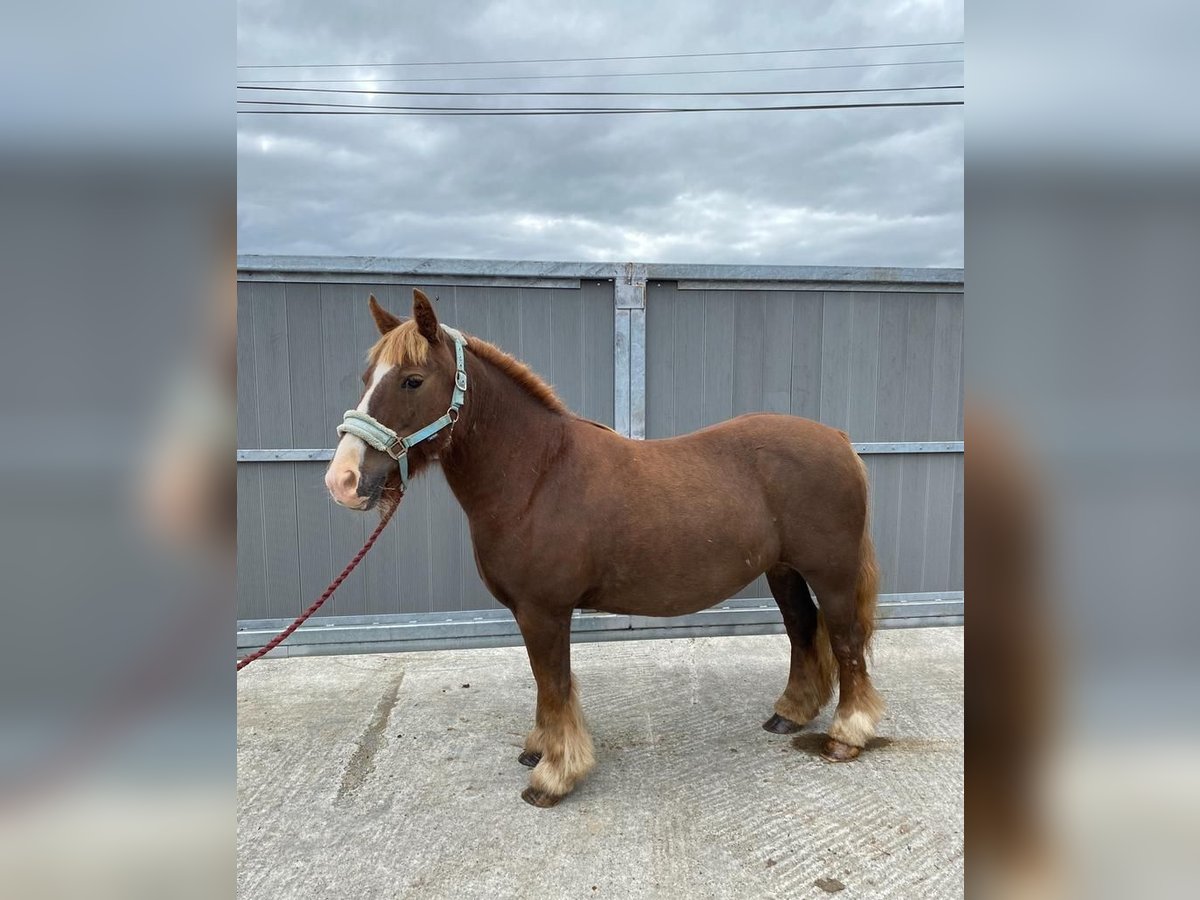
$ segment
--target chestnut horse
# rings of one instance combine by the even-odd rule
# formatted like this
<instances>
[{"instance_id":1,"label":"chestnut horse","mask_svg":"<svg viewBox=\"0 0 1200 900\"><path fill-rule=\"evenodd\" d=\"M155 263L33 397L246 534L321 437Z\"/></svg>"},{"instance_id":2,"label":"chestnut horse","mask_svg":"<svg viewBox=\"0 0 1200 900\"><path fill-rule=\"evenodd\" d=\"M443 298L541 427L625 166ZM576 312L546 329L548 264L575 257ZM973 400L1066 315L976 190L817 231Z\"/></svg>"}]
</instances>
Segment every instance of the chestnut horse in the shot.
<instances>
[{"instance_id":1,"label":"chestnut horse","mask_svg":"<svg viewBox=\"0 0 1200 900\"><path fill-rule=\"evenodd\" d=\"M863 655L873 630L878 574L868 527L866 472L845 433L816 422L786 415L750 414L684 436L661 440L632 440L571 413L550 388L527 367L491 344L440 325L428 297L415 289L412 319L402 320L368 300L381 337L371 350L358 410L348 411L325 483L337 503L357 510L395 502L410 477L436 461L468 519L478 570L489 591L514 614L525 643L537 688L536 718L519 759L533 770L523 798L536 806L551 806L571 791L595 764L570 665L570 629L573 610L583 608L621 614L663 616L688 614L719 604L765 572L791 642L790 678L764 728L781 734L797 730L819 712L840 680L840 700L822 755L833 762L854 759L869 740L885 707L868 676Z\"/></svg>"}]
</instances>

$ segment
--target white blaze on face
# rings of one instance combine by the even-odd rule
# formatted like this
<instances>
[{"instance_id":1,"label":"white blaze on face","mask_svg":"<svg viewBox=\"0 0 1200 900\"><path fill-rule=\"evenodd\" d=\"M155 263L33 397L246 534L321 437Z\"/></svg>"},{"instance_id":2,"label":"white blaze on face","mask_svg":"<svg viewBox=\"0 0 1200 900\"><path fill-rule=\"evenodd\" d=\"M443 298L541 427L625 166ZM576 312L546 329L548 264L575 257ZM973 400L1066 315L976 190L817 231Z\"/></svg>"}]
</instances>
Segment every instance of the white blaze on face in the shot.
<instances>
[{"instance_id":1,"label":"white blaze on face","mask_svg":"<svg viewBox=\"0 0 1200 900\"><path fill-rule=\"evenodd\" d=\"M341 505L353 508L362 506L365 501L356 494L367 445L362 439L352 434L347 433L342 435L325 477L325 482L332 498ZM393 366L388 363L375 366L369 386L357 407L358 412L367 413L371 398L376 388Z\"/></svg>"}]
</instances>

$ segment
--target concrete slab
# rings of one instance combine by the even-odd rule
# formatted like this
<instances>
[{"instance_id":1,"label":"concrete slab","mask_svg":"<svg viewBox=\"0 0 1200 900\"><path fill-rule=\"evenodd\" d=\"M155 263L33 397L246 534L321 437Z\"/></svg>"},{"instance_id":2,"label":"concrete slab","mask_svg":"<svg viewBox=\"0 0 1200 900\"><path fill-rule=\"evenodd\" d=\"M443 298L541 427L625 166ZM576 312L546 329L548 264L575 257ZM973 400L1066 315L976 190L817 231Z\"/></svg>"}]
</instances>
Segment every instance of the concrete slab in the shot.
<instances>
[{"instance_id":1,"label":"concrete slab","mask_svg":"<svg viewBox=\"0 0 1200 900\"><path fill-rule=\"evenodd\" d=\"M877 634L873 672L890 709L879 731L885 740L852 764L828 764L815 755L816 735L830 724L830 708L796 741L760 729L785 681L789 646L784 636L729 637L575 645L572 661L597 751L598 767L576 792L552 810L534 809L519 798L529 772L515 761L532 718L535 691L523 648L262 660L238 676L238 893L244 898L566 898L825 897L844 884L843 897L958 897L963 892L963 635L961 627L888 631Z\"/></svg>"}]
</instances>

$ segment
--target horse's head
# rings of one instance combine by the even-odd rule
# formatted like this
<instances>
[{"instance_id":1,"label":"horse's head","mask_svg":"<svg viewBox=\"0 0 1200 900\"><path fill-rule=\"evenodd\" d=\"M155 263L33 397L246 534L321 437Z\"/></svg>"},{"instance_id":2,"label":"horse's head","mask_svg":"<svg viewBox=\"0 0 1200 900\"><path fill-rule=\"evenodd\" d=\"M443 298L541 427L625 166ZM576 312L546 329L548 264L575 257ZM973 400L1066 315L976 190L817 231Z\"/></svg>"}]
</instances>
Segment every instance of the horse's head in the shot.
<instances>
[{"instance_id":1,"label":"horse's head","mask_svg":"<svg viewBox=\"0 0 1200 900\"><path fill-rule=\"evenodd\" d=\"M413 318L404 321L381 308L372 295L368 303L376 325L382 336L370 350L367 368L363 375L364 391L356 409L395 432L400 438L409 437L446 414L455 392L456 360L454 341L440 326L429 298L419 290L413 290ZM344 431L324 480L333 499L342 506L358 509L371 509L385 490L399 489L400 477L397 461L356 434ZM413 446L408 453L407 465L412 473L434 457L449 435L449 427L426 442Z\"/></svg>"}]
</instances>

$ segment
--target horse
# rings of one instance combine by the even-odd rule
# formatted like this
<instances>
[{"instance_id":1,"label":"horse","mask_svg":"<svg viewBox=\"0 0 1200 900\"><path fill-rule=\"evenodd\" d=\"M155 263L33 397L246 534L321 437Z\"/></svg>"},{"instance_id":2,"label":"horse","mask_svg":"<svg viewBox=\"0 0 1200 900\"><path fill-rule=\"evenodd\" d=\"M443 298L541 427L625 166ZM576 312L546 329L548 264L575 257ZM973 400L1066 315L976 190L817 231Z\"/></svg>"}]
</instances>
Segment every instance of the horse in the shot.
<instances>
[{"instance_id":1,"label":"horse","mask_svg":"<svg viewBox=\"0 0 1200 900\"><path fill-rule=\"evenodd\" d=\"M869 531L867 472L844 431L789 415L748 414L669 440L635 440L572 413L543 379L498 347L441 324L427 295L414 289L412 317L401 320L369 297L368 306L381 336L369 352L360 401L338 428L340 439L324 480L334 502L355 510L388 509L417 474L438 464L467 518L478 571L491 594L515 615L537 687L535 720L518 760L532 770L522 799L537 807L555 806L594 768L594 752L570 666L572 614L577 608L639 616L678 616L714 607L765 573L792 646L788 681L763 728L780 735L797 731L817 715L840 683L839 702L820 755L832 762L852 761L873 736L885 705L870 680L864 655L872 635L879 575Z\"/></svg>"}]
</instances>

